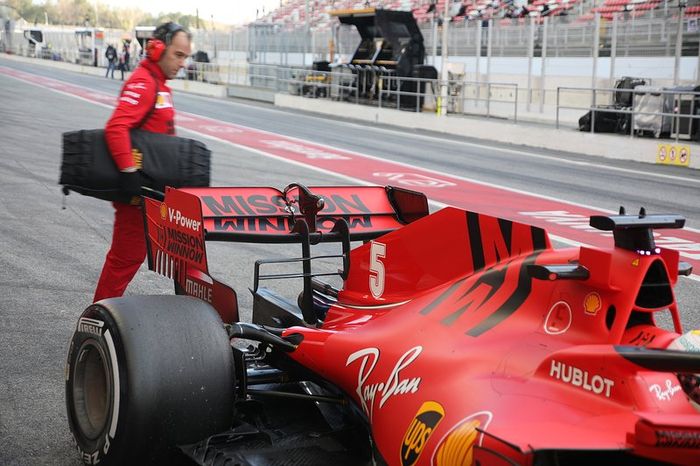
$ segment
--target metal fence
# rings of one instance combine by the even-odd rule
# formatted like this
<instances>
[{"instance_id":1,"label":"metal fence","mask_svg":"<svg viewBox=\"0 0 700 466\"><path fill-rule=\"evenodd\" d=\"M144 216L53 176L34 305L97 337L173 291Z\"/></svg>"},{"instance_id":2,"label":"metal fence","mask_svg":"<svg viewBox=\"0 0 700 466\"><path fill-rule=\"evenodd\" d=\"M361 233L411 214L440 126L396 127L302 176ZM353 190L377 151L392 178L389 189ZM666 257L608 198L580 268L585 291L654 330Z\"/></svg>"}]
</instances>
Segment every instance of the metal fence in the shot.
<instances>
[{"instance_id":1,"label":"metal fence","mask_svg":"<svg viewBox=\"0 0 700 466\"><path fill-rule=\"evenodd\" d=\"M365 75L355 74L341 68L331 72L315 71L302 67L256 64L232 64L222 65L207 63L198 63L195 68L189 70L182 78L223 85L247 86L312 98L321 98L358 104L415 111L438 111L439 105L445 105L448 113L485 116L518 121L518 105L522 105L523 94L516 83L479 82L456 79L445 80L402 77L389 74ZM440 90L442 85L447 85L447 101L443 103L439 101Z\"/></svg>"},{"instance_id":2,"label":"metal fence","mask_svg":"<svg viewBox=\"0 0 700 466\"><path fill-rule=\"evenodd\" d=\"M618 56L674 56L679 30L683 37L682 55L698 57L700 34L697 17L686 18L682 10L665 3L661 7L650 11L643 17L634 16L627 12L616 13L610 20L602 17L581 20L581 15L464 21L449 24L447 45L451 56L471 57L475 56L510 57L526 56L531 48L534 56L541 56L545 48L548 57L589 57L593 55L593 46L598 35L598 54L608 57L613 51ZM316 58L352 54L358 42L357 31L350 25L337 25L333 28L318 30L311 28L284 29L280 24L254 23L247 27L235 29L231 32L193 30L193 49L206 51L211 57L217 58L233 51L245 52L247 61L259 63L289 64L290 55L300 54ZM46 41L54 49L64 53L76 46L73 28L52 27L45 30ZM440 55L442 35L435 22L420 25L428 55ZM127 31L105 29L105 43L116 44ZM7 46L23 47L26 41L18 31L5 40ZM528 43L534 39L534 48Z\"/></svg>"},{"instance_id":3,"label":"metal fence","mask_svg":"<svg viewBox=\"0 0 700 466\"><path fill-rule=\"evenodd\" d=\"M681 139L689 140L694 137L700 116L700 93L693 89L665 89L648 86L641 86L634 89L562 87L557 89L557 109L556 128L560 127L559 113L563 110L577 110L583 115L585 111L590 119L586 124L590 126L587 130L591 132L614 132L620 134L627 134L631 137L646 135L657 138L670 137L677 142ZM585 106L573 104L566 98L572 94L589 96L591 104ZM620 94L630 105L628 106L620 105ZM606 123L601 122L602 117L607 119Z\"/></svg>"},{"instance_id":4,"label":"metal fence","mask_svg":"<svg viewBox=\"0 0 700 466\"><path fill-rule=\"evenodd\" d=\"M287 31L276 25L257 25L227 33L212 31L194 31L193 51L205 50L213 63L191 63L179 78L215 84L250 86L301 95L408 110L438 111L444 109L451 114L479 115L510 120L536 119L558 125L574 125L583 114L609 102L615 78L628 71L621 66L624 57L643 57L646 69L655 73L662 58L665 67L673 70L666 82L650 75L658 86L697 82L700 76L698 18L685 18L682 10L667 8L655 11L644 18L615 15L608 21L598 15L589 21L574 21L570 18L546 18L542 21L531 19L523 21L470 21L450 26L447 46L449 65L462 60L462 71L450 72L447 80L430 80L407 77L382 76L371 99L360 99L362 81L335 71L330 73L310 72L311 61L341 56L340 62L352 55L358 42L356 30L348 26L339 26L330 31L297 30ZM77 63L78 54L72 29L45 34L51 47L34 56ZM579 86L562 83L550 63L562 56L577 60L576 76L591 86ZM439 69L442 49L437 28L428 23L422 26L428 58ZM33 54L22 35L14 34L10 41L5 39L1 46L13 45L12 51L24 55ZM624 132L635 135L634 122L646 116L633 108L611 109L611 113L630 114L630 123ZM501 63L519 63L522 69L509 74L493 69L499 59ZM659 118L676 122L678 128L686 117L672 112L653 112ZM124 32L106 30L104 43L117 43ZM445 102L437 98L443 85L447 90ZM697 119L695 105L688 122ZM685 79L681 70L681 60L685 60ZM692 65L688 73L688 59Z\"/></svg>"},{"instance_id":5,"label":"metal fence","mask_svg":"<svg viewBox=\"0 0 700 466\"><path fill-rule=\"evenodd\" d=\"M519 114L533 100L526 90L513 83L481 82L462 79L426 79L381 75L363 81L358 74L343 72L339 69L331 72L313 71L308 68L259 64L216 65L200 63L195 73L190 72L185 78L216 84L248 86L317 99L326 99L353 104L420 112L440 112L443 105L448 115L479 116L517 122L520 118ZM670 137L676 140L692 138L700 118L700 92L695 92L695 88L669 89L647 86L626 90L613 88L573 87L561 86L556 88L551 123L558 128L563 126L576 127L580 117L591 111L591 132L596 129L596 118L605 113L626 115L615 132L627 134L632 137L646 135L657 137ZM626 94L630 103L626 106L616 105L616 95ZM441 103L440 92L445 85L447 100ZM562 120L561 115L568 111L573 117ZM652 97L659 106L648 105ZM653 84L648 78L646 84Z\"/></svg>"},{"instance_id":6,"label":"metal fence","mask_svg":"<svg viewBox=\"0 0 700 466\"><path fill-rule=\"evenodd\" d=\"M594 17L584 20L579 16L537 17L451 23L448 29L448 48L451 55L472 56L480 50L483 57L486 52L487 42L491 42L492 56L522 56L527 53L528 41L533 29L536 43L535 54L539 54L547 28L547 46L550 56L591 56L595 36L601 34L600 47L608 53L614 41L620 56L657 56L673 54L678 30L679 8L669 8L650 11L645 17L637 17L625 12L618 12L610 19L602 18L597 24ZM334 42L335 52L342 54L352 54L358 41L354 28L346 26L335 29L311 30L299 29L287 30L267 24L251 24L248 30L235 32L237 44L247 40L251 51L282 54L305 52L315 56L329 56L329 43ZM438 56L441 48L441 31L435 22L420 25L426 49L429 53L437 48ZM697 56L698 30L696 17L681 19L685 40L689 46L684 52Z\"/></svg>"}]
</instances>

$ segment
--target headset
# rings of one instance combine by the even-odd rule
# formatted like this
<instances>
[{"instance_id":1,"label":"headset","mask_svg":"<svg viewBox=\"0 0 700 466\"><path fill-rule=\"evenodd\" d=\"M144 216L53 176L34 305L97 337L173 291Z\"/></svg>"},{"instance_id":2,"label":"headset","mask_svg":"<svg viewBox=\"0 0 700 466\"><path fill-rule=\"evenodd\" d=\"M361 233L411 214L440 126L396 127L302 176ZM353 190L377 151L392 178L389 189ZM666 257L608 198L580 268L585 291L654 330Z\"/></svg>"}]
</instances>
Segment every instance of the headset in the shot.
<instances>
[{"instance_id":1,"label":"headset","mask_svg":"<svg viewBox=\"0 0 700 466\"><path fill-rule=\"evenodd\" d=\"M161 25L154 31L153 38L147 41L146 50L146 54L149 60L153 62L158 62L164 53L167 46L171 44L172 38L177 32L182 31L189 33L184 27L174 22L169 22Z\"/></svg>"}]
</instances>

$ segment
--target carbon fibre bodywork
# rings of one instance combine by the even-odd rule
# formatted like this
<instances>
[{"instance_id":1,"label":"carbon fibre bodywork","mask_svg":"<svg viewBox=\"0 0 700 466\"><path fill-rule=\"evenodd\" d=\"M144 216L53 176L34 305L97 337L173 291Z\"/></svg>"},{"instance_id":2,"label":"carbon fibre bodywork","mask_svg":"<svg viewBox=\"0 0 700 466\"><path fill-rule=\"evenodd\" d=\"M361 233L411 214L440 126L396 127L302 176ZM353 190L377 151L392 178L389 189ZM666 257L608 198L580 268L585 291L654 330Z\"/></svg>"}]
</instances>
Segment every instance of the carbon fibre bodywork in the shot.
<instances>
[{"instance_id":1,"label":"carbon fibre bodywork","mask_svg":"<svg viewBox=\"0 0 700 466\"><path fill-rule=\"evenodd\" d=\"M593 461L622 461L626 464L698 464L700 460L700 415L681 388L677 374L700 373L700 354L665 349L683 333L673 290L679 276L690 272L674 250L655 247L653 229L683 227L683 219L674 215L620 215L591 218L592 227L611 232L610 248L553 249L545 230L508 220L448 207L428 216L426 199L417 193L381 187L293 187L280 191L269 188L196 188L167 191L163 200L145 199L150 268L173 278L183 290L212 304L219 312L234 343L238 372L237 423L232 430L181 448L199 464L270 465L274 464L505 465L589 464ZM265 275L261 270L289 260L258 261L255 272L253 323L239 323L234 290L209 276L205 243L211 240L301 243L300 274ZM322 282L312 266L311 246L326 241L339 243L340 288ZM304 286L296 303L259 284L264 278L302 278ZM675 325L671 331L655 325L655 314L667 311ZM235 346L241 340L258 341L246 350ZM350 241L364 241L352 249Z\"/></svg>"}]
</instances>

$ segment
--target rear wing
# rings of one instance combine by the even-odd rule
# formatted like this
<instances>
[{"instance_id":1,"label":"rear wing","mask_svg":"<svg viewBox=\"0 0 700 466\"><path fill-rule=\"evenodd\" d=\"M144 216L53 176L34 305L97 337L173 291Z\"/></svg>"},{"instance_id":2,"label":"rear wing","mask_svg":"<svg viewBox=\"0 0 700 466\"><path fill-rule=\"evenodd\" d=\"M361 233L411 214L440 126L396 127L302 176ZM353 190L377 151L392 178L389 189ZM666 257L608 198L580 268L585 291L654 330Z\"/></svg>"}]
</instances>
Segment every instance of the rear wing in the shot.
<instances>
[{"instance_id":1,"label":"rear wing","mask_svg":"<svg viewBox=\"0 0 700 466\"><path fill-rule=\"evenodd\" d=\"M269 187L235 187L185 188L178 191L195 196L200 202L204 236L206 241L224 241L266 243L294 243L300 241L299 235L294 231L296 220L305 219L313 238L311 242L336 241L340 239L329 234L341 218L348 222L350 241L364 241L383 235L428 214L427 200L423 194L395 187L367 186L340 186L306 187L293 183L282 190Z\"/></svg>"},{"instance_id":2,"label":"rear wing","mask_svg":"<svg viewBox=\"0 0 700 466\"><path fill-rule=\"evenodd\" d=\"M343 278L348 274L350 241L366 241L380 236L429 214L427 200L424 194L396 187L364 186L328 186L308 188L298 184L291 184L282 190L266 187L167 188L164 195L152 192L144 193L144 212L149 268L176 281L190 295L192 290L218 308L214 301L229 301L233 290L209 277L205 241L220 241L268 243L301 243L304 266L305 289L310 289L310 245L322 242L341 242L343 246ZM237 314L237 310L230 310L229 315Z\"/></svg>"}]
</instances>

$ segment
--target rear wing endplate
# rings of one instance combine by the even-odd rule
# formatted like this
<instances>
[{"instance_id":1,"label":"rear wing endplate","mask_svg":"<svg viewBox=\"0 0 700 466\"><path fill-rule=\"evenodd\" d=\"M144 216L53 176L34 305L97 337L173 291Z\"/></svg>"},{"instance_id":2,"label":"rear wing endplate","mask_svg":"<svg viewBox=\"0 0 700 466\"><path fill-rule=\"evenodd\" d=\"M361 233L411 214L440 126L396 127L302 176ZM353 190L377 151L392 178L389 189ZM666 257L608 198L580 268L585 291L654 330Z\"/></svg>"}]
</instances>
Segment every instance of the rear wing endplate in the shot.
<instances>
[{"instance_id":1,"label":"rear wing endplate","mask_svg":"<svg viewBox=\"0 0 700 466\"><path fill-rule=\"evenodd\" d=\"M310 188L293 183L282 190L267 187L189 188L178 189L167 187L164 195L144 189L144 215L149 269L175 280L189 295L199 297L212 304L227 322L236 321L238 314L234 290L209 276L205 241L222 241L270 243L301 243L304 286L302 311L307 322L313 323L311 294L310 245L333 241L342 243L343 267L339 274L346 279L350 265L350 241L363 241L375 238L429 214L426 196L421 193L394 187L365 186L319 187ZM261 277L256 263L256 284Z\"/></svg>"}]
</instances>

